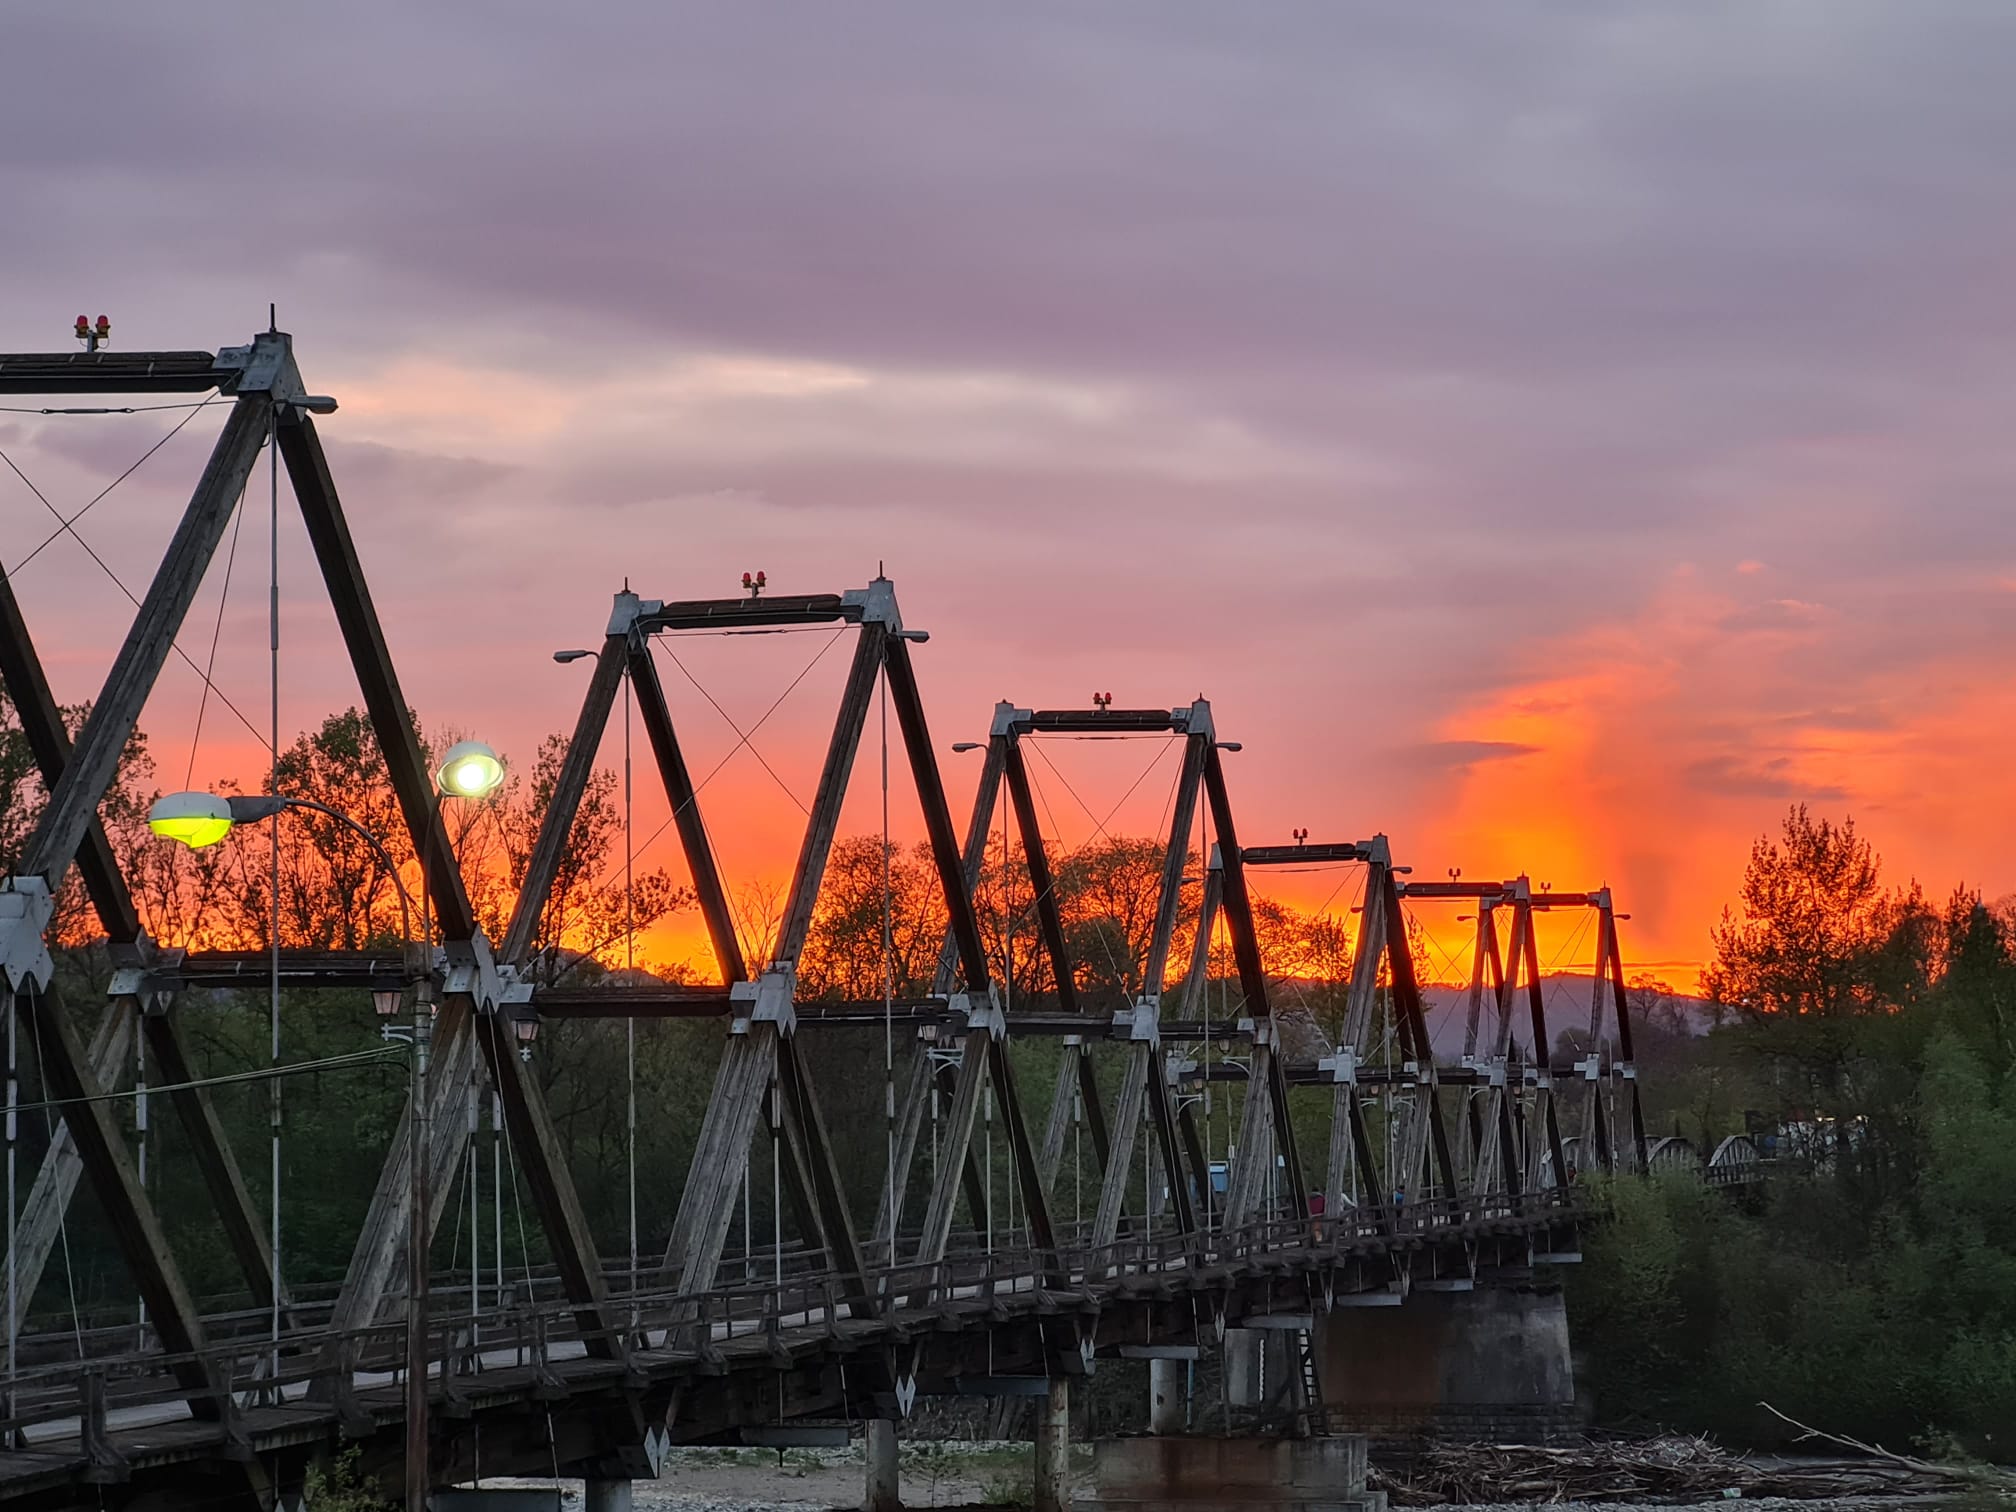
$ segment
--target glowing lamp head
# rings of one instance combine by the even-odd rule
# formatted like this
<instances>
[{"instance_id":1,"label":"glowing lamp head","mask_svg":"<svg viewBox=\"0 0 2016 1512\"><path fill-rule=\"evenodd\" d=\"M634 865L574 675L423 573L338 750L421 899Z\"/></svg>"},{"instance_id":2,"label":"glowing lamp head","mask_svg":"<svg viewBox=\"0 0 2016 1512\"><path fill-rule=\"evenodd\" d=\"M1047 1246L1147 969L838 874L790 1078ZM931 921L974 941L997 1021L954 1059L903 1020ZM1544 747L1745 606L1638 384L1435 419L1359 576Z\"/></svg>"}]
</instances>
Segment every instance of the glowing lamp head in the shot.
<instances>
[{"instance_id":1,"label":"glowing lamp head","mask_svg":"<svg viewBox=\"0 0 2016 1512\"><path fill-rule=\"evenodd\" d=\"M101 314L95 323L98 334L102 336L109 333L110 325L109 316Z\"/></svg>"},{"instance_id":2,"label":"glowing lamp head","mask_svg":"<svg viewBox=\"0 0 2016 1512\"><path fill-rule=\"evenodd\" d=\"M162 796L150 808L148 819L150 829L157 835L196 849L219 843L229 833L234 821L228 800L221 796L200 792L181 792Z\"/></svg>"},{"instance_id":3,"label":"glowing lamp head","mask_svg":"<svg viewBox=\"0 0 2016 1512\"><path fill-rule=\"evenodd\" d=\"M75 327L76 335L81 338L87 335L89 331L89 322L87 317L81 314L76 318Z\"/></svg>"},{"instance_id":4,"label":"glowing lamp head","mask_svg":"<svg viewBox=\"0 0 2016 1512\"><path fill-rule=\"evenodd\" d=\"M496 790L504 779L504 767L496 752L489 745L476 741L462 741L451 747L436 770L437 787L445 794L467 798L484 797Z\"/></svg>"}]
</instances>

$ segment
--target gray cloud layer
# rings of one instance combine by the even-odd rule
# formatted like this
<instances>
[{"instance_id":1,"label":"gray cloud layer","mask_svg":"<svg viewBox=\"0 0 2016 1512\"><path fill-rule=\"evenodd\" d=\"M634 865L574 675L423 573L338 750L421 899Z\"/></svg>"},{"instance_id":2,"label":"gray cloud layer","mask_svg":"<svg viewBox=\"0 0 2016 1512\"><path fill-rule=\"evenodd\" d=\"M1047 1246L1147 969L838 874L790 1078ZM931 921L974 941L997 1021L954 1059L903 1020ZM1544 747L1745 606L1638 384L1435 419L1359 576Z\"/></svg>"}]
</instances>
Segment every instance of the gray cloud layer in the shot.
<instances>
[{"instance_id":1,"label":"gray cloud layer","mask_svg":"<svg viewBox=\"0 0 2016 1512\"><path fill-rule=\"evenodd\" d=\"M1394 729L1361 756L1397 797L1423 773L1509 753L1444 726L1461 704L1540 675L1584 629L1630 623L1686 563L1721 595L1707 628L1753 647L1755 703L1679 759L1703 787L1776 798L1804 780L1766 733L1784 710L1825 706L1827 727L1883 722L1862 682L1938 657L1998 655L2010 639L2012 319L2007 145L2016 135L2016 11L2004 4L1759 0L1759 4L941 6L351 5L305 10L53 10L10 20L11 87L0 99L0 189L10 207L4 346L54 345L75 309L111 309L123 339L163 346L238 338L272 296L314 360L368 382L404 356L620 389L625 370L698 356L827 365L866 382L785 400L717 390L609 430L588 416L506 456L358 419L347 432L356 487L396 502L482 569L524 573L525 541L607 516L626 545L590 576L588 540L558 550L595 589L642 557L722 580L755 548L908 562L951 607L1005 574L1072 612L1070 637L1161 660L1270 704L1290 746L1329 727L1291 699L1349 697ZM991 673L1059 638L982 621L960 627ZM513 519L505 540L424 517L430 509ZM112 453L50 438L51 463L102 471ZM1168 612L1172 582L1217 618Z\"/></svg>"}]
</instances>

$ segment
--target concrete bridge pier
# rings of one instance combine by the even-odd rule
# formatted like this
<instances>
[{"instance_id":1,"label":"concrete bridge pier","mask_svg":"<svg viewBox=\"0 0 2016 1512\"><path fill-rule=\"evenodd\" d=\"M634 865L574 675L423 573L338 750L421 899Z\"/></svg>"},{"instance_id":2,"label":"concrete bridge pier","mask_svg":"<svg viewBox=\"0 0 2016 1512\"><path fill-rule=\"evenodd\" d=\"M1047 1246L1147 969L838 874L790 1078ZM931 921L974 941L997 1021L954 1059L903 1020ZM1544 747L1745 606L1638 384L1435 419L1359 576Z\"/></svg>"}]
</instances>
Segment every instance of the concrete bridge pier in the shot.
<instances>
[{"instance_id":1,"label":"concrete bridge pier","mask_svg":"<svg viewBox=\"0 0 2016 1512\"><path fill-rule=\"evenodd\" d=\"M1386 1440L1440 1437L1535 1441L1576 1428L1578 1421L1565 1301L1559 1289L1522 1283L1443 1283L1452 1289L1430 1290L1418 1283L1400 1306L1338 1308L1318 1320L1318 1360L1332 1422Z\"/></svg>"},{"instance_id":2,"label":"concrete bridge pier","mask_svg":"<svg viewBox=\"0 0 2016 1512\"><path fill-rule=\"evenodd\" d=\"M896 1423L889 1419L868 1419L865 1425L864 1454L866 1465L866 1483L863 1507L865 1512L901 1512L899 1443Z\"/></svg>"},{"instance_id":3,"label":"concrete bridge pier","mask_svg":"<svg viewBox=\"0 0 2016 1512\"><path fill-rule=\"evenodd\" d=\"M1057 1375L1050 1380L1048 1396L1040 1398L1035 1435L1032 1503L1034 1512L1070 1512L1070 1376Z\"/></svg>"},{"instance_id":4,"label":"concrete bridge pier","mask_svg":"<svg viewBox=\"0 0 2016 1512\"><path fill-rule=\"evenodd\" d=\"M1158 1435L1182 1434L1188 1426L1188 1361L1172 1358L1152 1358L1149 1362L1149 1431Z\"/></svg>"},{"instance_id":5,"label":"concrete bridge pier","mask_svg":"<svg viewBox=\"0 0 2016 1512\"><path fill-rule=\"evenodd\" d=\"M1227 1404L1244 1413L1272 1414L1294 1405L1291 1397L1296 1381L1293 1352L1295 1332L1279 1327L1233 1327L1226 1329L1223 1347Z\"/></svg>"},{"instance_id":6,"label":"concrete bridge pier","mask_svg":"<svg viewBox=\"0 0 2016 1512\"><path fill-rule=\"evenodd\" d=\"M584 1481L583 1512L632 1512L633 1483L630 1479L592 1478Z\"/></svg>"}]
</instances>

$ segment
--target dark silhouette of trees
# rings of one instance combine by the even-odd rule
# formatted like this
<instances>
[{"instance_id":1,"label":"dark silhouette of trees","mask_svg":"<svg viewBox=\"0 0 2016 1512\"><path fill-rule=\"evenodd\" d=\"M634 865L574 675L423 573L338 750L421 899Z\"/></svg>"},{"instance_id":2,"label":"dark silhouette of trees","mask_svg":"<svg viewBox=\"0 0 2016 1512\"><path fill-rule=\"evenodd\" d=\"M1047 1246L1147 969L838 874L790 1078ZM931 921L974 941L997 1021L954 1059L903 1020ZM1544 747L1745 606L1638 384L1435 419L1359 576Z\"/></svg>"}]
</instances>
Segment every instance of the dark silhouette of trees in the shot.
<instances>
[{"instance_id":1,"label":"dark silhouette of trees","mask_svg":"<svg viewBox=\"0 0 2016 1512\"><path fill-rule=\"evenodd\" d=\"M1881 885L1881 859L1849 818L1838 824L1812 816L1802 803L1788 812L1778 838L1762 837L1754 843L1742 886L1740 914L1727 910L1713 932L1714 959L1703 978L1704 992L1713 1002L1743 1015L1837 1018L1893 1004L1920 986L1927 970L1928 918L1916 884L1896 893Z\"/></svg>"}]
</instances>

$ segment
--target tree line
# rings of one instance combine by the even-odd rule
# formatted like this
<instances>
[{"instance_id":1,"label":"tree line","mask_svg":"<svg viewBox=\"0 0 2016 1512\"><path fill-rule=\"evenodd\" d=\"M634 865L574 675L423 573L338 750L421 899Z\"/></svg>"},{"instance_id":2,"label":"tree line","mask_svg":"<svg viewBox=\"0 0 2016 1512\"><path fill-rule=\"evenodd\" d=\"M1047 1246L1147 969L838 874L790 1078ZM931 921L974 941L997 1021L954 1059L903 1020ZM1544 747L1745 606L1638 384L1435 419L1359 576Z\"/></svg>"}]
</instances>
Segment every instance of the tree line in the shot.
<instances>
[{"instance_id":1,"label":"tree line","mask_svg":"<svg viewBox=\"0 0 2016 1512\"><path fill-rule=\"evenodd\" d=\"M1774 1439L1777 1425L1756 1405L1765 1400L1804 1421L1904 1450L1965 1451L2007 1459L2016 1429L2016 909L1963 886L1933 902L1917 884L1886 886L1879 855L1850 819L1836 823L1798 806L1751 850L1740 895L1713 931L1713 960L1703 979L1713 1027L1685 1038L1672 1077L1647 1079L1664 1128L1704 1141L1746 1129L1777 1157L1772 1181L1739 1199L1686 1180L1612 1183L1606 1192L1613 1220L1592 1234L1586 1263L1571 1279L1571 1314L1601 1419L1614 1424L1678 1426L1750 1441Z\"/></svg>"}]
</instances>

